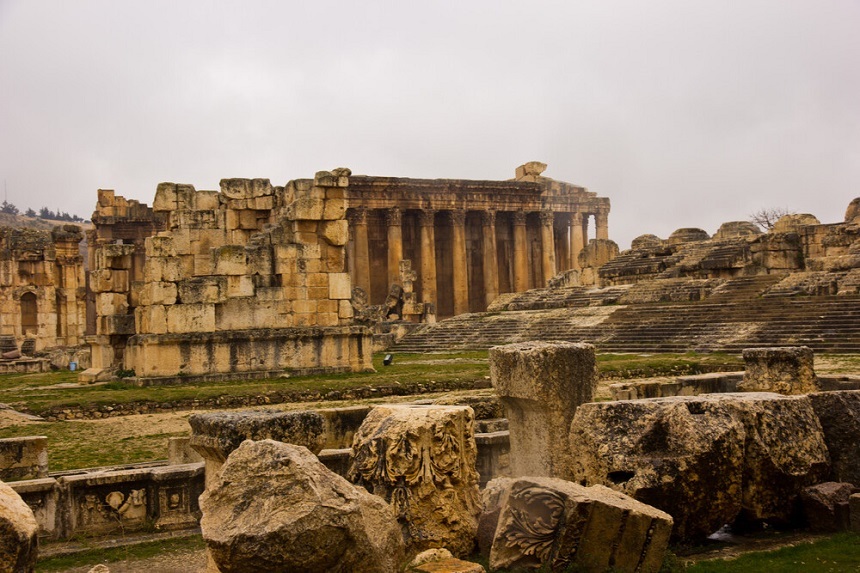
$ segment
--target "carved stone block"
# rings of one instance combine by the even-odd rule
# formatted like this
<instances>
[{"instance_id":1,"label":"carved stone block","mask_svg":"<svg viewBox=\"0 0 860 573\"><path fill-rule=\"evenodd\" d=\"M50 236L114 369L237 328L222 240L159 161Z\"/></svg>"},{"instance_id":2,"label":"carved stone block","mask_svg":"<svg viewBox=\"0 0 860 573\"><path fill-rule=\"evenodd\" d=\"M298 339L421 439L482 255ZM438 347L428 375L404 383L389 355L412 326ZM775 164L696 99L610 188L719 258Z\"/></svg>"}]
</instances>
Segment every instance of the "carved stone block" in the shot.
<instances>
[{"instance_id":1,"label":"carved stone block","mask_svg":"<svg viewBox=\"0 0 860 573\"><path fill-rule=\"evenodd\" d=\"M814 356L811 348L803 347L780 347L743 349L745 372L743 381L738 385L738 390L757 392L775 392L787 395L815 392L819 390L814 368Z\"/></svg>"},{"instance_id":2,"label":"carved stone block","mask_svg":"<svg viewBox=\"0 0 860 573\"><path fill-rule=\"evenodd\" d=\"M508 494L504 497L490 555L490 568L533 568L546 567L554 571L574 566L583 571L600 572L610 569L620 572L657 572L662 564L672 527L672 516L609 488L598 486L587 488L571 482L552 478L523 478L511 482Z\"/></svg>"},{"instance_id":3,"label":"carved stone block","mask_svg":"<svg viewBox=\"0 0 860 573\"><path fill-rule=\"evenodd\" d=\"M473 426L474 414L471 408L464 406L387 405L375 407L365 419L354 438L350 478L391 503L398 517L409 552L416 553L430 548L445 547L456 555L468 555L474 546L480 505L478 486L479 477L475 469L476 451Z\"/></svg>"}]
</instances>

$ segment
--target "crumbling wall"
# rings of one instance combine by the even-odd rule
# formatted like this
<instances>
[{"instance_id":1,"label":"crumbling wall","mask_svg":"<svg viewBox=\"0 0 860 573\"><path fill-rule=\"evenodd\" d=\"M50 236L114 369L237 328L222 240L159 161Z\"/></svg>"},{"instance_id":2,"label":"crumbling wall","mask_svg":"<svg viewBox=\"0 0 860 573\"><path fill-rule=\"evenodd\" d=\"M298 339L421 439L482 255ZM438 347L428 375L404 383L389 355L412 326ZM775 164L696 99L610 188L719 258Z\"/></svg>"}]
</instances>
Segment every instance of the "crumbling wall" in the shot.
<instances>
[{"instance_id":1,"label":"crumbling wall","mask_svg":"<svg viewBox=\"0 0 860 573\"><path fill-rule=\"evenodd\" d=\"M14 337L17 346L21 347L25 339L31 339L29 351L58 346L73 346L83 343L85 320L85 270L79 248L83 235L80 226L67 224L55 227L51 232L30 229L0 228L0 334Z\"/></svg>"},{"instance_id":2,"label":"crumbling wall","mask_svg":"<svg viewBox=\"0 0 860 573\"><path fill-rule=\"evenodd\" d=\"M349 235L345 216L349 169L340 169L317 173L316 178L292 181L283 187L273 187L268 179L222 179L220 191L196 191L193 186L162 182L158 187L152 209L141 215L152 233L98 246L92 283L96 295L97 331L102 360L93 367L132 369L139 378L161 378L196 376L215 377L238 373L256 373L266 377L289 371L353 371L370 369L370 337L366 328L353 325L352 287L345 266L345 247ZM142 243L142 265L135 262ZM107 197L116 203L122 198Z\"/></svg>"}]
</instances>

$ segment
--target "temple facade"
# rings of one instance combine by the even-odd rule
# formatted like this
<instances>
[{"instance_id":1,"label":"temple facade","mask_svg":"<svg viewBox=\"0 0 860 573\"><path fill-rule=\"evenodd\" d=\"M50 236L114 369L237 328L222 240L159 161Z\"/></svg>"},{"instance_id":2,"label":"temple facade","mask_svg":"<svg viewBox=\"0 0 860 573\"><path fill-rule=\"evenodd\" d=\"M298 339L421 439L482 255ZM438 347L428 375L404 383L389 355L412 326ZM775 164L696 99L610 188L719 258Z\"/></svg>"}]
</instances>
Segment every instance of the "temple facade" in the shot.
<instances>
[{"instance_id":1,"label":"temple facade","mask_svg":"<svg viewBox=\"0 0 860 573\"><path fill-rule=\"evenodd\" d=\"M435 314L442 317L484 310L499 294L517 292L547 285L548 280L560 272L580 268L579 254L588 243L592 220L595 239L608 239L609 200L578 186L542 177L546 164L531 162L517 168L515 179L505 181L394 178L352 175L349 179L347 215L350 233L347 249L347 262L352 284L364 290L371 304L383 304L392 285L401 283L400 262L408 259L415 274L414 292L418 300L435 304Z\"/></svg>"}]
</instances>

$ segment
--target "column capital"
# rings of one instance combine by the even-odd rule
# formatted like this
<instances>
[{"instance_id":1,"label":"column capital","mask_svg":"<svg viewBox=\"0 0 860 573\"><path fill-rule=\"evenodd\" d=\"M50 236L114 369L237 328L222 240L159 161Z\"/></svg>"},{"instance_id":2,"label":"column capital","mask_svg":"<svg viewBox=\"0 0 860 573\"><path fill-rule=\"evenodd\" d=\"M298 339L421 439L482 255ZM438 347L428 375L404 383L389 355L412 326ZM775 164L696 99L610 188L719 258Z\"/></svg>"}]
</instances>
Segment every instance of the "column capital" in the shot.
<instances>
[{"instance_id":1,"label":"column capital","mask_svg":"<svg viewBox=\"0 0 860 573\"><path fill-rule=\"evenodd\" d=\"M523 211L513 211L513 224L517 226L525 226L526 222L526 213Z\"/></svg>"},{"instance_id":2,"label":"column capital","mask_svg":"<svg viewBox=\"0 0 860 573\"><path fill-rule=\"evenodd\" d=\"M581 225L583 220L583 213L578 211L574 212L570 212L570 218L571 224L576 225Z\"/></svg>"},{"instance_id":3,"label":"column capital","mask_svg":"<svg viewBox=\"0 0 860 573\"><path fill-rule=\"evenodd\" d=\"M393 207L385 210L385 218L387 226L400 226L402 222L402 210L398 207Z\"/></svg>"},{"instance_id":4,"label":"column capital","mask_svg":"<svg viewBox=\"0 0 860 573\"><path fill-rule=\"evenodd\" d=\"M488 211L482 211L481 216L482 226L494 226L496 218L496 211L490 210Z\"/></svg>"},{"instance_id":5,"label":"column capital","mask_svg":"<svg viewBox=\"0 0 860 573\"><path fill-rule=\"evenodd\" d=\"M366 224L367 208L365 207L355 207L347 210L347 218L350 225L362 225Z\"/></svg>"},{"instance_id":6,"label":"column capital","mask_svg":"<svg viewBox=\"0 0 860 573\"><path fill-rule=\"evenodd\" d=\"M448 211L448 213L452 226L462 227L465 225L466 211L462 209L456 209Z\"/></svg>"},{"instance_id":7,"label":"column capital","mask_svg":"<svg viewBox=\"0 0 860 573\"><path fill-rule=\"evenodd\" d=\"M429 209L423 209L419 211L419 222L420 226L425 227L433 227L435 223L435 210Z\"/></svg>"},{"instance_id":8,"label":"column capital","mask_svg":"<svg viewBox=\"0 0 860 573\"><path fill-rule=\"evenodd\" d=\"M608 213L604 212L598 212L593 216L595 216L595 220L596 224L600 225L604 225L608 223Z\"/></svg>"},{"instance_id":9,"label":"column capital","mask_svg":"<svg viewBox=\"0 0 860 573\"><path fill-rule=\"evenodd\" d=\"M545 226L552 226L554 222L554 213L551 211L540 211L539 216L541 224Z\"/></svg>"}]
</instances>

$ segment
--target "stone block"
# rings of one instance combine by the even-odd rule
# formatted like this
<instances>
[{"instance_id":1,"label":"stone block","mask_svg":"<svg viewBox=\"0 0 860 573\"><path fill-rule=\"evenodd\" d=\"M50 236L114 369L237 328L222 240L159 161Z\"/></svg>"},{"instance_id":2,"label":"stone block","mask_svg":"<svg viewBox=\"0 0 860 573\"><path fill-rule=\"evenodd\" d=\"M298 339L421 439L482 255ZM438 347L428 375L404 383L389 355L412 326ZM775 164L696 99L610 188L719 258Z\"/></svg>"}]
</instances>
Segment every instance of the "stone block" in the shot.
<instances>
[{"instance_id":1,"label":"stone block","mask_svg":"<svg viewBox=\"0 0 860 573\"><path fill-rule=\"evenodd\" d=\"M335 220L343 220L346 214L346 199L336 199L326 199L324 205L322 219L330 221Z\"/></svg>"},{"instance_id":2,"label":"stone block","mask_svg":"<svg viewBox=\"0 0 860 573\"><path fill-rule=\"evenodd\" d=\"M149 305L135 308L135 317L139 332L142 334L165 334L167 331L167 314L165 306L161 305Z\"/></svg>"},{"instance_id":3,"label":"stone block","mask_svg":"<svg viewBox=\"0 0 860 573\"><path fill-rule=\"evenodd\" d=\"M352 287L349 273L329 273L328 285L329 289L328 294L328 298L336 300L349 300L352 296Z\"/></svg>"},{"instance_id":4,"label":"stone block","mask_svg":"<svg viewBox=\"0 0 860 573\"><path fill-rule=\"evenodd\" d=\"M324 206L325 201L321 198L316 198L308 196L298 196L292 204L287 207L288 217L294 220L319 220L323 218Z\"/></svg>"},{"instance_id":5,"label":"stone block","mask_svg":"<svg viewBox=\"0 0 860 573\"><path fill-rule=\"evenodd\" d=\"M811 348L803 347L776 347L743 349L743 356L745 363L744 379L738 386L738 390L754 392L775 392L786 395L803 394L819 391L814 369L814 356Z\"/></svg>"},{"instance_id":6,"label":"stone block","mask_svg":"<svg viewBox=\"0 0 860 573\"><path fill-rule=\"evenodd\" d=\"M252 187L251 180L240 178L231 178L227 179L221 179L220 184L221 194L228 199L244 199L252 196Z\"/></svg>"},{"instance_id":7,"label":"stone block","mask_svg":"<svg viewBox=\"0 0 860 573\"><path fill-rule=\"evenodd\" d=\"M844 390L809 394L809 398L823 430L824 440L830 455L833 470L832 479L839 482L849 482L860 488L860 418L860 390Z\"/></svg>"},{"instance_id":8,"label":"stone block","mask_svg":"<svg viewBox=\"0 0 860 573\"><path fill-rule=\"evenodd\" d=\"M371 573L386 573L398 570L403 558L403 541L390 507L385 502L330 471L306 448L270 440L256 442L246 441L228 458L219 477L201 497L200 504L203 511L201 526L211 559L223 571L359 571Z\"/></svg>"},{"instance_id":9,"label":"stone block","mask_svg":"<svg viewBox=\"0 0 860 573\"><path fill-rule=\"evenodd\" d=\"M213 274L238 276L247 274L247 260L245 248L239 245L226 245L221 247L216 248L212 250L213 261L215 272Z\"/></svg>"},{"instance_id":10,"label":"stone block","mask_svg":"<svg viewBox=\"0 0 860 573\"><path fill-rule=\"evenodd\" d=\"M856 533L860 533L860 493L850 495L849 501L850 530Z\"/></svg>"},{"instance_id":11,"label":"stone block","mask_svg":"<svg viewBox=\"0 0 860 573\"><path fill-rule=\"evenodd\" d=\"M354 310L349 300L339 300L338 313L339 318L344 319L350 319L354 317Z\"/></svg>"},{"instance_id":12,"label":"stone block","mask_svg":"<svg viewBox=\"0 0 860 573\"><path fill-rule=\"evenodd\" d=\"M7 571L11 573L28 573L35 570L38 548L38 524L32 510L26 504L18 494L7 484L0 482L0 542L0 570Z\"/></svg>"},{"instance_id":13,"label":"stone block","mask_svg":"<svg viewBox=\"0 0 860 573\"><path fill-rule=\"evenodd\" d=\"M168 438L168 465L175 465L204 462L203 457L191 447L190 443L191 439L190 436L181 436L177 437L172 437Z\"/></svg>"},{"instance_id":14,"label":"stone block","mask_svg":"<svg viewBox=\"0 0 860 573\"><path fill-rule=\"evenodd\" d=\"M252 276L243 275L241 276L227 276L227 291L226 293L228 298L241 297L249 297L254 296L255 290Z\"/></svg>"},{"instance_id":15,"label":"stone block","mask_svg":"<svg viewBox=\"0 0 860 573\"><path fill-rule=\"evenodd\" d=\"M569 475L568 439L571 422L578 406L592 400L597 382L597 373L594 347L589 344L562 342L531 342L492 347L490 351L490 372L492 383L506 409L510 427L512 470L514 476L536 476L563 477Z\"/></svg>"},{"instance_id":16,"label":"stone block","mask_svg":"<svg viewBox=\"0 0 860 573\"><path fill-rule=\"evenodd\" d=\"M177 253L171 236L154 236L145 238L145 249L147 257L174 257Z\"/></svg>"},{"instance_id":17,"label":"stone block","mask_svg":"<svg viewBox=\"0 0 860 573\"><path fill-rule=\"evenodd\" d=\"M0 440L0 479L4 482L45 478L48 474L48 440L46 436L28 436L24 437L4 438Z\"/></svg>"},{"instance_id":18,"label":"stone block","mask_svg":"<svg viewBox=\"0 0 860 573\"><path fill-rule=\"evenodd\" d=\"M852 494L860 490L849 483L826 482L805 488L800 494L800 498L803 514L811 530L817 532L830 532L843 531L849 529L849 499Z\"/></svg>"},{"instance_id":19,"label":"stone block","mask_svg":"<svg viewBox=\"0 0 860 573\"><path fill-rule=\"evenodd\" d=\"M350 479L392 504L401 526L408 551L413 553L436 547L445 547L455 555L466 556L472 551L477 528L477 517L480 512L478 477L475 466L477 448L474 439L474 413L468 406L385 405L373 408L356 433L353 443L354 456L350 470Z\"/></svg>"},{"instance_id":20,"label":"stone block","mask_svg":"<svg viewBox=\"0 0 860 573\"><path fill-rule=\"evenodd\" d=\"M171 305L176 303L178 290L176 283L170 282L151 282L142 284L139 294L139 303L144 306L151 305Z\"/></svg>"},{"instance_id":21,"label":"stone block","mask_svg":"<svg viewBox=\"0 0 860 573\"><path fill-rule=\"evenodd\" d=\"M547 478L522 478L513 481L502 505L490 555L490 569L511 568L546 568L553 571L572 566L584 571L648 572L655 573L660 570L667 549L673 521L668 514L603 486L586 487L559 479Z\"/></svg>"},{"instance_id":22,"label":"stone block","mask_svg":"<svg viewBox=\"0 0 860 573\"><path fill-rule=\"evenodd\" d=\"M120 314L125 314L128 310L128 299L125 294L109 292L96 293L96 310L97 314L102 316Z\"/></svg>"},{"instance_id":23,"label":"stone block","mask_svg":"<svg viewBox=\"0 0 860 573\"><path fill-rule=\"evenodd\" d=\"M227 277L196 277L177 282L178 294L178 298L184 303L215 303L222 302L225 296L224 293L226 289Z\"/></svg>"},{"instance_id":24,"label":"stone block","mask_svg":"<svg viewBox=\"0 0 860 573\"><path fill-rule=\"evenodd\" d=\"M144 282L175 282L181 279L183 275L182 259L178 257L148 257L144 266Z\"/></svg>"},{"instance_id":25,"label":"stone block","mask_svg":"<svg viewBox=\"0 0 860 573\"><path fill-rule=\"evenodd\" d=\"M344 218L336 221L327 221L322 224L321 235L329 244L341 247L345 245L349 242L349 224ZM327 201L325 205L329 205Z\"/></svg>"},{"instance_id":26,"label":"stone block","mask_svg":"<svg viewBox=\"0 0 860 573\"><path fill-rule=\"evenodd\" d=\"M822 431L809 399L804 396L785 396L769 393L737 393L584 404L578 409L571 425L570 442L572 465L571 479L585 485L600 484L614 488L671 514L675 522L673 535L678 539L696 539L710 535L722 526L737 519L785 523L793 516L800 490L828 478L830 471L829 458Z\"/></svg>"},{"instance_id":27,"label":"stone block","mask_svg":"<svg viewBox=\"0 0 860 573\"><path fill-rule=\"evenodd\" d=\"M109 370L102 368L95 367L93 368L89 368L81 372L78 376L78 384L90 384L101 381L109 380L112 376L111 372Z\"/></svg>"},{"instance_id":28,"label":"stone block","mask_svg":"<svg viewBox=\"0 0 860 573\"><path fill-rule=\"evenodd\" d=\"M215 330L215 305L211 304L180 304L167 307L167 324L168 332L174 333L211 332Z\"/></svg>"}]
</instances>

